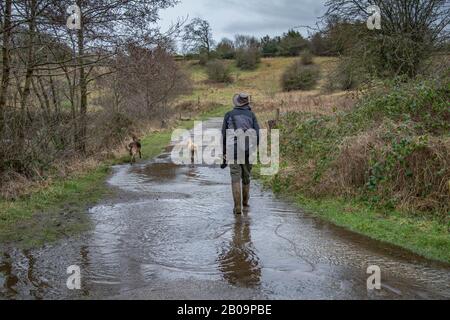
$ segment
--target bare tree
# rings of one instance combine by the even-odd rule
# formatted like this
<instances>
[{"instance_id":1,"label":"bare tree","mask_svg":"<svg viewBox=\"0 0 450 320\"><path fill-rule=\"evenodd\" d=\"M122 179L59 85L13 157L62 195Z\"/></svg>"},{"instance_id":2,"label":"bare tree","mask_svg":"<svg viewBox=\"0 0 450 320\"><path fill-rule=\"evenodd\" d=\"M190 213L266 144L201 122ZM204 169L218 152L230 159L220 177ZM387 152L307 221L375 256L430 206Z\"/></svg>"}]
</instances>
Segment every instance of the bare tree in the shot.
<instances>
[{"instance_id":1,"label":"bare tree","mask_svg":"<svg viewBox=\"0 0 450 320\"><path fill-rule=\"evenodd\" d=\"M177 0L75 0L76 4L81 8L81 29L71 31L65 26L68 17L67 8L75 2L71 0L1 0L0 5L1 62L0 71L0 139L2 146L0 153L0 180L6 184L16 174L32 179L41 176L58 161L68 161L81 154L88 156L104 147L98 142L100 135L108 136L113 129L104 126L110 119L108 115L121 114L122 109L132 114L141 115L142 104L132 103L132 97L123 88L138 88L137 96L147 96L145 112L146 119L163 115L171 98L176 96L183 78L173 61L168 43L179 28L179 23L166 33L162 34L156 24L159 10L175 4ZM147 58L143 63L148 74L142 76L142 68L136 63L135 73L125 76L119 60L126 61L122 66L130 66L131 52L130 47L138 48L132 59L138 60L140 54ZM97 104L93 90L115 97L114 110L107 104ZM102 79L114 79L116 86L107 85L102 88ZM135 83L131 87L123 82ZM100 133L96 128L104 128ZM146 80L139 86L139 82Z\"/></svg>"},{"instance_id":2,"label":"bare tree","mask_svg":"<svg viewBox=\"0 0 450 320\"><path fill-rule=\"evenodd\" d=\"M185 50L194 52L199 53L205 51L209 58L211 50L214 44L212 33L212 29L208 21L198 18L194 18L190 23L185 26L183 38Z\"/></svg>"},{"instance_id":3,"label":"bare tree","mask_svg":"<svg viewBox=\"0 0 450 320\"><path fill-rule=\"evenodd\" d=\"M337 0L327 0L328 9L326 17L336 16L346 21L361 26L358 45L366 52L367 58L375 58L374 64L384 65L396 74L406 74L412 77L416 74L422 63L434 49L449 39L448 27L450 22L450 3L444 0ZM369 11L369 7L374 5L380 7L382 28L381 30L368 33L364 23L373 13Z\"/></svg>"},{"instance_id":4,"label":"bare tree","mask_svg":"<svg viewBox=\"0 0 450 320\"><path fill-rule=\"evenodd\" d=\"M85 142L86 138L87 122L88 85L91 80L90 78L95 66L101 65L116 53L117 48L131 39L137 42L154 41L158 31L151 25L158 20L158 10L173 5L175 0L117 0L113 1L99 0L77 0L76 4L81 8L81 28L74 33L68 33L66 29L61 29L61 26L65 26L66 15L62 13L72 4L72 0L62 0L54 3L53 8L53 18L57 25L53 25L57 35L66 37L67 41L72 46L77 66L79 105L78 128L76 136L80 151L84 153L86 149Z\"/></svg>"},{"instance_id":5,"label":"bare tree","mask_svg":"<svg viewBox=\"0 0 450 320\"><path fill-rule=\"evenodd\" d=\"M444 0L392 0L388 1L384 0L329 0L326 4L328 7L327 15L336 14L349 20L353 21L357 20L364 21L373 14L367 10L374 5L379 7L381 11L383 30L384 33L392 33L413 34L420 41L430 41L433 43L445 39L449 34L445 32L450 22L450 5L448 1Z\"/></svg>"}]
</instances>

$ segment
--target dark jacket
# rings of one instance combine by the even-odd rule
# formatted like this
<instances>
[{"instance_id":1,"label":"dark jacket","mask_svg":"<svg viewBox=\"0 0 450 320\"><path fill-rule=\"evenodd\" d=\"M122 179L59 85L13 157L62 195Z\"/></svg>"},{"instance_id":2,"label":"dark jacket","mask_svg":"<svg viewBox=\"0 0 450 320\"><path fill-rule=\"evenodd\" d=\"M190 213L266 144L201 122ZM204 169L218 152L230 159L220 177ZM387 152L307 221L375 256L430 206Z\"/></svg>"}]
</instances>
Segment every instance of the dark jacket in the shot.
<instances>
[{"instance_id":1,"label":"dark jacket","mask_svg":"<svg viewBox=\"0 0 450 320\"><path fill-rule=\"evenodd\" d=\"M255 129L257 136L257 142L259 147L259 133L260 129L256 115L252 111L250 105L239 107L235 107L232 111L227 113L225 116L222 129L223 143L223 152L226 156L227 135L226 134L228 129L237 130L241 129L245 132L250 129ZM234 156L237 160L237 137L235 140L235 154ZM246 143L246 152L249 148ZM234 121L236 125L236 129L234 125Z\"/></svg>"}]
</instances>

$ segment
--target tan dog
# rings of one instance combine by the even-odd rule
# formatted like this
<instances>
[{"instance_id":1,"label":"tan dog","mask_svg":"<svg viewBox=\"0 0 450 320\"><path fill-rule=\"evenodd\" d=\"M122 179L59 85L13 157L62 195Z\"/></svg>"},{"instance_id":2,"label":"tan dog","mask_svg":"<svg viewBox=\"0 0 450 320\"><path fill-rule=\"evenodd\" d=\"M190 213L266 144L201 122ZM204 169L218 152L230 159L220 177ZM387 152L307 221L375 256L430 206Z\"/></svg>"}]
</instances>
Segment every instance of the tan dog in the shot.
<instances>
[{"instance_id":1,"label":"tan dog","mask_svg":"<svg viewBox=\"0 0 450 320\"><path fill-rule=\"evenodd\" d=\"M129 151L131 159L130 162L131 165L136 162L137 155L139 155L140 159L142 159L142 146L140 140L134 135L132 136L133 142L128 145L127 150Z\"/></svg>"},{"instance_id":2,"label":"tan dog","mask_svg":"<svg viewBox=\"0 0 450 320\"><path fill-rule=\"evenodd\" d=\"M195 160L195 155L198 151L198 146L191 140L193 139L189 139L187 145L191 155L191 163L194 164Z\"/></svg>"}]
</instances>

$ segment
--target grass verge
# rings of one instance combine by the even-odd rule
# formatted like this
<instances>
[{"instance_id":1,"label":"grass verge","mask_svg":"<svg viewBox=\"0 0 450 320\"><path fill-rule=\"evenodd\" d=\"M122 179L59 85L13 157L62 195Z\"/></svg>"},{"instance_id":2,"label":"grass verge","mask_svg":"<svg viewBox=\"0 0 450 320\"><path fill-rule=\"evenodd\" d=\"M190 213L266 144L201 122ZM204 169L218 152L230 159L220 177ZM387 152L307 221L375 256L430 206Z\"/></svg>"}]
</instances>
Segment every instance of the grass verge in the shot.
<instances>
[{"instance_id":1,"label":"grass verge","mask_svg":"<svg viewBox=\"0 0 450 320\"><path fill-rule=\"evenodd\" d=\"M258 174L260 168L256 167L254 177L262 182L265 187L270 188L276 193L287 198L309 214L351 231L379 241L400 247L425 258L450 264L450 220L444 221L438 218L432 218L421 213L414 215L398 211L372 207L367 202L334 197L316 199L288 189L279 176L274 180L269 177L263 177Z\"/></svg>"},{"instance_id":2,"label":"grass verge","mask_svg":"<svg viewBox=\"0 0 450 320\"><path fill-rule=\"evenodd\" d=\"M148 135L141 141L142 145L142 154L144 159L150 159L156 156L169 144L171 137L171 132L168 130L164 130L166 131L156 132ZM117 165L122 164L129 163L131 157L127 154L124 154L123 156L114 160L109 164L113 165Z\"/></svg>"},{"instance_id":3,"label":"grass verge","mask_svg":"<svg viewBox=\"0 0 450 320\"><path fill-rule=\"evenodd\" d=\"M106 194L107 190L104 185L104 180L109 172L109 165L103 165L83 175L72 177L71 179L54 181L50 186L15 201L0 201L0 243L5 244L13 244L19 247L28 248L35 247L62 237L72 235L89 229L89 222L85 214L87 206L96 201Z\"/></svg>"},{"instance_id":4,"label":"grass verge","mask_svg":"<svg viewBox=\"0 0 450 320\"><path fill-rule=\"evenodd\" d=\"M378 210L373 209L361 203L348 201L340 199L331 199L313 200L297 195L296 200L297 204L312 214L339 226L374 239L401 247L421 256L433 260L450 263L450 240L449 225L445 225L441 221L429 219L422 216L410 216L397 212L390 211L389 214Z\"/></svg>"}]
</instances>

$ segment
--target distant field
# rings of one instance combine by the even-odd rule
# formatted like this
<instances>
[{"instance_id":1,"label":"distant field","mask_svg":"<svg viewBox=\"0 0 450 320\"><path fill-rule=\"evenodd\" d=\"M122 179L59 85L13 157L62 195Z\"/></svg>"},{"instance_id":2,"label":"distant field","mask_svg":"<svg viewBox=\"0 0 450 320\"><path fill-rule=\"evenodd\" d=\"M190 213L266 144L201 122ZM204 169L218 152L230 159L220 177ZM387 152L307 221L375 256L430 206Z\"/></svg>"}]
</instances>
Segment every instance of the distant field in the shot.
<instances>
[{"instance_id":1,"label":"distant field","mask_svg":"<svg viewBox=\"0 0 450 320\"><path fill-rule=\"evenodd\" d=\"M234 83L228 85L214 84L208 81L205 68L199 65L197 61L180 62L183 66L190 74L195 84L195 89L192 95L188 97L192 99L200 97L207 100L225 104L230 102L229 95L239 91L245 91L252 95L254 102L258 103L262 99L273 96L281 92L280 79L284 70L298 58L264 58L257 70L251 71L243 71L236 68L233 60L224 60L231 66ZM319 65L324 75L328 74L335 66L338 58L316 57L314 62ZM318 89L324 84L322 80ZM317 94L319 90L312 91Z\"/></svg>"},{"instance_id":2,"label":"distant field","mask_svg":"<svg viewBox=\"0 0 450 320\"><path fill-rule=\"evenodd\" d=\"M205 67L199 65L197 61L186 61L180 62L185 70L190 74L194 84L194 90L191 95L182 97L180 101L203 105L203 109L212 106L220 105L232 107L231 99L235 93L242 92L249 93L252 97L252 106L261 119L262 124L274 115L276 108L282 112L291 111L303 111L321 114L333 113L337 110L350 108L354 103L350 95L342 92L328 93L323 89L329 75L334 71L339 59L331 57L315 57L313 62L321 68L321 78L315 90L306 91L282 92L281 85L281 77L284 71L295 61L300 58L283 58L264 58L256 71L242 71L235 67L233 60L226 61L230 66L232 71L233 83L227 85L214 83L208 80Z\"/></svg>"}]
</instances>

